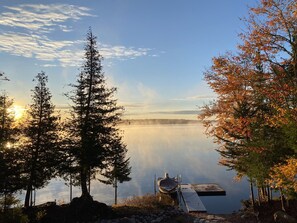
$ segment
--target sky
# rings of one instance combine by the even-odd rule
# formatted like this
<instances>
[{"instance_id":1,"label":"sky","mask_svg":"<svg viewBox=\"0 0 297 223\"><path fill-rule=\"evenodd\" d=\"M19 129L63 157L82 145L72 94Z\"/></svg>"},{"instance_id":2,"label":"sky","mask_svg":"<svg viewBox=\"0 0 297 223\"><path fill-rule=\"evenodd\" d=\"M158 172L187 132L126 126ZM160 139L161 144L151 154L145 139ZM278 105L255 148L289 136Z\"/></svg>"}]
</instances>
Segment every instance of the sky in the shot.
<instances>
[{"instance_id":1,"label":"sky","mask_svg":"<svg viewBox=\"0 0 297 223\"><path fill-rule=\"evenodd\" d=\"M86 34L91 26L93 34L97 36L99 50L103 57L103 69L109 87L117 87L117 94L118 104L125 107L124 118L171 118L196 119L200 107L215 99L215 95L203 79L203 74L211 65L212 58L223 54L228 51L237 51L236 45L240 42L239 34L245 30L245 24L240 18L246 17L248 13L248 7L256 4L257 0L86 0L82 1L78 0L48 0L44 1L26 0L21 1L13 0L0 0L0 70L11 80L0 82L0 91L4 91L13 98L16 105L25 106L31 103L31 91L36 83L32 81L39 72L44 71L48 76L48 86L52 94L52 100L58 110L68 108L71 102L63 95L71 90L69 84L74 83L82 65Z\"/></svg>"}]
</instances>

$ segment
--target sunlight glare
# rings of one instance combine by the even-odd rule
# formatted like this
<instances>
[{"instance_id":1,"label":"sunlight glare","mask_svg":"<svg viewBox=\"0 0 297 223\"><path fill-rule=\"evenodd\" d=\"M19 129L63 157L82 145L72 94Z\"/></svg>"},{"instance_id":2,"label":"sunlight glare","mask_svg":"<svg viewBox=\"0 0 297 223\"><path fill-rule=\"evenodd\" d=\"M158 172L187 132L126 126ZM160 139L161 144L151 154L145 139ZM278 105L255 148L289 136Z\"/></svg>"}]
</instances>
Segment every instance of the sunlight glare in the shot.
<instances>
[{"instance_id":1,"label":"sunlight glare","mask_svg":"<svg viewBox=\"0 0 297 223\"><path fill-rule=\"evenodd\" d=\"M14 105L11 107L11 111L14 115L14 119L17 120L21 119L23 117L25 109L23 106L18 105Z\"/></svg>"},{"instance_id":2,"label":"sunlight glare","mask_svg":"<svg viewBox=\"0 0 297 223\"><path fill-rule=\"evenodd\" d=\"M12 146L13 145L9 142L7 142L6 147L6 148L10 149Z\"/></svg>"}]
</instances>

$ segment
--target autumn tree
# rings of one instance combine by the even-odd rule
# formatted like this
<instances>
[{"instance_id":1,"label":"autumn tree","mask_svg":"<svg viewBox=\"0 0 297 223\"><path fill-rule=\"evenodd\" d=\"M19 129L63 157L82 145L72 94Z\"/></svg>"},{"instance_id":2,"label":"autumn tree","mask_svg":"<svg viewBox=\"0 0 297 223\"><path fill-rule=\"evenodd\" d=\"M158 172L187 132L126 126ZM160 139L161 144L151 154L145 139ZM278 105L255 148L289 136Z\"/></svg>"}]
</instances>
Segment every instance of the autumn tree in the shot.
<instances>
[{"instance_id":1,"label":"autumn tree","mask_svg":"<svg viewBox=\"0 0 297 223\"><path fill-rule=\"evenodd\" d=\"M66 173L71 173L74 181L80 185L82 192L81 198L91 198L89 193L90 181L95 178L99 170L105 168L107 164L107 157L109 157L114 145L114 141L113 137L118 130L116 126L120 119L121 112L122 108L118 106L114 98L115 88L109 88L106 83L101 64L102 58L97 48L97 41L90 28L86 38L84 61L80 74L78 76L76 84L71 85L74 89L68 96L72 103L70 117L67 121L66 127L68 136L67 146L69 149L69 160L71 161Z\"/></svg>"},{"instance_id":2,"label":"autumn tree","mask_svg":"<svg viewBox=\"0 0 297 223\"><path fill-rule=\"evenodd\" d=\"M222 156L221 163L237 171L239 176L248 175L252 178L256 177L252 172L251 163L246 160L254 161L253 156L257 155L258 152L263 150L253 136L256 125L262 126L263 110L269 111L269 108L262 96L255 90L263 87L263 78L260 74L260 69L254 66L248 58L243 58L237 55L228 54L213 59L213 66L205 74L205 78L211 87L218 95L218 100L207 106L205 106L203 112L200 117L204 119L204 123L208 128L209 134L215 136L217 141L221 146L219 150ZM216 117L216 122L212 122L208 117Z\"/></svg>"},{"instance_id":3,"label":"autumn tree","mask_svg":"<svg viewBox=\"0 0 297 223\"><path fill-rule=\"evenodd\" d=\"M106 167L102 170L101 175L105 178L100 180L102 182L106 184L109 184L113 186L115 190L115 204L117 204L117 197L118 183L122 183L126 181L130 181L131 179L129 176L131 172L131 168L129 164L129 162L130 158L126 158L127 149L125 144L123 144L122 139L119 135L115 135L114 137L113 135L112 142L110 148L111 149L109 158L108 156L107 159L107 163Z\"/></svg>"},{"instance_id":4,"label":"autumn tree","mask_svg":"<svg viewBox=\"0 0 297 223\"><path fill-rule=\"evenodd\" d=\"M297 135L296 127L297 123L297 25L296 27L297 19L297 6L296 1L292 0L262 0L258 6L251 9L251 15L247 20L249 26L248 32L242 36L244 43L240 48L246 55L248 54L253 58L254 62L261 62L265 68L265 72L269 75L268 87L261 92L267 97L267 100L275 110L274 114L265 117L265 121L279 131L283 138L282 143L287 144L288 149L285 151L281 151L281 146L279 152L284 152L293 162L297 155L297 145L296 141ZM288 163L295 163L283 158L275 165L276 169L281 169L280 166L283 163L285 169Z\"/></svg>"},{"instance_id":5,"label":"autumn tree","mask_svg":"<svg viewBox=\"0 0 297 223\"><path fill-rule=\"evenodd\" d=\"M297 29L296 24L297 20L296 11L297 6L295 0L283 0L279 1L271 0L262 0L260 4L256 7L251 9L251 16L246 20L249 24L247 32L241 36L244 42L245 43L239 46L243 53L251 57L255 63L261 63L265 67L265 71L269 76L269 88L264 92L270 101L271 104L278 109L278 113L269 120L273 125L286 124L291 119L296 122L297 88Z\"/></svg>"},{"instance_id":6,"label":"autumn tree","mask_svg":"<svg viewBox=\"0 0 297 223\"><path fill-rule=\"evenodd\" d=\"M247 175L258 180L258 184L266 184L270 178L270 174L275 165L278 169L280 163L286 163L287 157L296 157L296 133L297 115L296 111L297 81L297 54L296 25L297 19L296 15L297 5L295 0L261 0L257 7L251 8L249 17L245 20L247 24L247 31L240 35L243 41L238 47L240 51L233 54L229 53L213 59L213 65L205 74L205 78L218 97L214 103L204 107L201 117L208 127L208 133L216 138L221 144L220 151L223 157L223 164L235 169L241 175ZM217 122L206 121L211 117L215 117Z\"/></svg>"},{"instance_id":7,"label":"autumn tree","mask_svg":"<svg viewBox=\"0 0 297 223\"><path fill-rule=\"evenodd\" d=\"M37 74L36 78L32 81L36 81L36 85L32 92L32 102L28 110L28 120L26 121L26 125L24 129L24 141L23 145L24 149L24 156L26 160L25 171L26 187L24 188L26 191L24 207L28 207L30 204L30 199L33 189L38 189L43 187L53 176L56 170L57 163L59 156L58 148L59 146L59 141L58 124L59 118L54 112L55 107L51 101L51 94L47 86L48 76L43 72Z\"/></svg>"}]
</instances>

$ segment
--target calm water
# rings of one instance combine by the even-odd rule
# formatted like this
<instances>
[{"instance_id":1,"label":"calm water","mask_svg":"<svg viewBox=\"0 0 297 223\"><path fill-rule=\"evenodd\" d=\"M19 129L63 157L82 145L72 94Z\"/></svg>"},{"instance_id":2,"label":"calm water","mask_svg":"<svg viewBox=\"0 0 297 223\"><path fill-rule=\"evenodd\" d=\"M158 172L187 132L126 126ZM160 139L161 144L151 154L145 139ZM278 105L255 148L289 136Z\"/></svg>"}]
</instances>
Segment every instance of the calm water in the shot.
<instances>
[{"instance_id":1,"label":"calm water","mask_svg":"<svg viewBox=\"0 0 297 223\"><path fill-rule=\"evenodd\" d=\"M124 133L124 140L127 145L132 171L131 175L132 180L119 185L118 192L119 199L137 195L143 195L149 193L154 193L154 176L163 176L164 172L168 172L171 176L181 175L183 183L217 183L225 189L227 194L226 196L202 197L201 198L209 213L230 213L239 209L241 206L240 200L249 198L247 181L240 182L236 182L232 179L236 174L232 171L226 171L225 167L218 165L219 154L215 150L218 146L213 143L211 138L207 138L204 134L204 127L199 123L197 124L153 125L132 125L123 127ZM69 189L62 180L52 180L50 184L45 188L37 191L36 200L37 204L56 199L60 203L65 203L69 202ZM98 201L112 204L114 199L114 190L112 186L93 181L91 185L91 195ZM74 188L74 196L80 196L79 188Z\"/></svg>"}]
</instances>

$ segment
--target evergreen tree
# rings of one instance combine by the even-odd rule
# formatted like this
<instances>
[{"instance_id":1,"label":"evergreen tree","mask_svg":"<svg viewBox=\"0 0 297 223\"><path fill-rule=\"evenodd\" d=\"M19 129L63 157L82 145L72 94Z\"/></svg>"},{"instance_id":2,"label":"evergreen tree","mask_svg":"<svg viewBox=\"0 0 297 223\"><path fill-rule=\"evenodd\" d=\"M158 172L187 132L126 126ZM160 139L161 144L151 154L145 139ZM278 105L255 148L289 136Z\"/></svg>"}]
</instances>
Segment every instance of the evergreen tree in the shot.
<instances>
[{"instance_id":1,"label":"evergreen tree","mask_svg":"<svg viewBox=\"0 0 297 223\"><path fill-rule=\"evenodd\" d=\"M19 150L16 146L18 131L16 126L14 122L14 115L11 109L13 101L9 99L7 95L5 94L0 96L0 195L4 196L4 210L6 206L6 198L13 193L22 188L21 173L23 163L19 162L20 158L20 154Z\"/></svg>"},{"instance_id":2,"label":"evergreen tree","mask_svg":"<svg viewBox=\"0 0 297 223\"><path fill-rule=\"evenodd\" d=\"M24 157L26 157L25 173L26 183L25 207L30 206L30 199L33 189L41 188L52 178L55 171L59 155L58 150L59 143L58 130L58 123L59 117L54 114L54 106L51 101L51 94L46 85L48 81L48 78L44 72L40 72L33 81L37 82L32 95L32 103L28 111L28 118L24 133L25 140L24 145Z\"/></svg>"},{"instance_id":3,"label":"evergreen tree","mask_svg":"<svg viewBox=\"0 0 297 223\"><path fill-rule=\"evenodd\" d=\"M90 29L87 35L85 49L84 63L81 71L78 76L77 83L72 86L74 90L68 96L73 103L69 118L67 121L66 128L68 132L68 140L67 145L69 149L69 155L68 160L73 161L66 172L70 174L75 183L80 185L82 192L82 197L86 198L90 198L88 187L90 187L90 180L95 177L96 173L101 169L105 168L107 164L106 158L110 156L111 149L113 144L113 136L119 130L115 127L120 120L122 107L117 106L116 101L113 97L116 89L107 87L101 64L102 58L97 48L96 38Z\"/></svg>"},{"instance_id":4,"label":"evergreen tree","mask_svg":"<svg viewBox=\"0 0 297 223\"><path fill-rule=\"evenodd\" d=\"M123 144L121 140L122 140L120 136L115 136L111 147L112 148L111 155L108 159L108 163L107 167L103 170L102 171L101 175L105 177L105 179L101 180L100 181L106 184L112 184L115 189L115 204L117 204L117 194L118 182L122 183L125 181L130 181L131 179L129 176L131 172L131 167L129 166L129 162L130 158L126 158L127 149L125 144Z\"/></svg>"}]
</instances>

